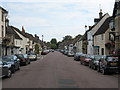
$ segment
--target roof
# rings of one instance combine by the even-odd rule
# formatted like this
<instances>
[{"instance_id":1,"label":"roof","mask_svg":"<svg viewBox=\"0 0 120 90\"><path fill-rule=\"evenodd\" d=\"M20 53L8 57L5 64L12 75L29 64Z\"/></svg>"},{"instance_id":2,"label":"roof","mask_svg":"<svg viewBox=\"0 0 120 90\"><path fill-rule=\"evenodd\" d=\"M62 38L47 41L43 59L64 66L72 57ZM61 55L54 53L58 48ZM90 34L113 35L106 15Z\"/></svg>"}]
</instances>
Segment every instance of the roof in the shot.
<instances>
[{"instance_id":1,"label":"roof","mask_svg":"<svg viewBox=\"0 0 120 90\"><path fill-rule=\"evenodd\" d=\"M87 32L88 32L87 30L81 39L82 40L87 40Z\"/></svg>"},{"instance_id":2,"label":"roof","mask_svg":"<svg viewBox=\"0 0 120 90\"><path fill-rule=\"evenodd\" d=\"M15 39L18 39L22 40L22 38L15 32L11 26L8 26L6 29L6 34L11 34L15 36Z\"/></svg>"},{"instance_id":3,"label":"roof","mask_svg":"<svg viewBox=\"0 0 120 90\"><path fill-rule=\"evenodd\" d=\"M37 43L40 41L31 34L27 33L25 33L26 37L30 39L31 40L32 40Z\"/></svg>"},{"instance_id":4,"label":"roof","mask_svg":"<svg viewBox=\"0 0 120 90\"><path fill-rule=\"evenodd\" d=\"M6 13L7 13L9 12L0 6L0 10L1 9Z\"/></svg>"},{"instance_id":5,"label":"roof","mask_svg":"<svg viewBox=\"0 0 120 90\"><path fill-rule=\"evenodd\" d=\"M31 40L33 40L33 35L28 33L24 33L28 39L29 38Z\"/></svg>"},{"instance_id":6,"label":"roof","mask_svg":"<svg viewBox=\"0 0 120 90\"><path fill-rule=\"evenodd\" d=\"M110 17L105 20L105 21L97 31L94 35L94 36L105 33L108 29L109 27L109 23L112 19L112 17Z\"/></svg>"},{"instance_id":7,"label":"roof","mask_svg":"<svg viewBox=\"0 0 120 90\"><path fill-rule=\"evenodd\" d=\"M17 28L13 26L11 26L11 27L22 35L27 38L26 34L21 31Z\"/></svg>"},{"instance_id":8,"label":"roof","mask_svg":"<svg viewBox=\"0 0 120 90\"><path fill-rule=\"evenodd\" d=\"M113 17L115 17L118 9L120 9L120 0L119 2L115 2L113 12Z\"/></svg>"},{"instance_id":9,"label":"roof","mask_svg":"<svg viewBox=\"0 0 120 90\"><path fill-rule=\"evenodd\" d=\"M74 45L82 36L83 35L78 34L80 35L78 35L74 38L72 42L73 42Z\"/></svg>"}]
</instances>

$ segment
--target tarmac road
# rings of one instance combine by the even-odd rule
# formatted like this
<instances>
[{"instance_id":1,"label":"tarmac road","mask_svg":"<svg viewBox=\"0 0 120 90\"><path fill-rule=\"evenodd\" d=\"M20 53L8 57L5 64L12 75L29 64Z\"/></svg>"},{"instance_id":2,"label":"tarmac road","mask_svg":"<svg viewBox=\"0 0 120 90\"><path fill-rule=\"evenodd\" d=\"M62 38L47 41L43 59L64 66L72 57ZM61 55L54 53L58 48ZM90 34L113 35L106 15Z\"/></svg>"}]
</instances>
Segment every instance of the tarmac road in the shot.
<instances>
[{"instance_id":1,"label":"tarmac road","mask_svg":"<svg viewBox=\"0 0 120 90\"><path fill-rule=\"evenodd\" d=\"M114 75L101 75L103 74L96 72L98 71L93 70L86 66L82 65L80 65L80 62L75 61L74 62L73 57L68 57L56 51L54 52L52 52L36 61L34 61L29 65L21 67L21 69L14 74L13 74L11 78L6 78L2 80L2 84L3 88L118 88L118 76L113 74Z\"/></svg>"}]
</instances>

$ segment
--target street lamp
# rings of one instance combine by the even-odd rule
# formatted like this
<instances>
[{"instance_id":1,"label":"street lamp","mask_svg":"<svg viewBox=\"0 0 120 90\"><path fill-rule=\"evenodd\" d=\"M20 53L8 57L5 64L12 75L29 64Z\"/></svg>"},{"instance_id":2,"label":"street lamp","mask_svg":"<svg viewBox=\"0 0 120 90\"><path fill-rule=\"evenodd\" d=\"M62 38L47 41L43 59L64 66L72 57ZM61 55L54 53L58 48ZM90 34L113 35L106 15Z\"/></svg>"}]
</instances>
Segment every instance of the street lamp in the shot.
<instances>
[{"instance_id":1,"label":"street lamp","mask_svg":"<svg viewBox=\"0 0 120 90\"><path fill-rule=\"evenodd\" d=\"M44 43L43 45L44 42L43 41L44 35L42 35L42 52L44 48Z\"/></svg>"}]
</instances>

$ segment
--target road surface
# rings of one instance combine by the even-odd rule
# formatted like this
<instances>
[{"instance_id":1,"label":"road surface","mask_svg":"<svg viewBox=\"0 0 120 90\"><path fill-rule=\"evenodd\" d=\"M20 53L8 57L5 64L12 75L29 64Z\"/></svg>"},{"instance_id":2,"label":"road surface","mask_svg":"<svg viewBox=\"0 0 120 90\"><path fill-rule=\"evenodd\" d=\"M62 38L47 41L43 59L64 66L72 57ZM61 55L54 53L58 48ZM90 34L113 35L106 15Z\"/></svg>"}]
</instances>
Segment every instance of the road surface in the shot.
<instances>
[{"instance_id":1,"label":"road surface","mask_svg":"<svg viewBox=\"0 0 120 90\"><path fill-rule=\"evenodd\" d=\"M20 67L22 68L14 74L13 74L11 78L6 78L2 80L2 84L3 88L118 88L118 76L113 74L114 75L101 75L103 74L96 72L98 71L93 70L86 66L82 65L80 65L80 62L76 61L73 60L73 57L68 57L64 55L59 52L55 51L56 52L52 52L47 55L42 57L38 60L37 61L33 61L30 65Z\"/></svg>"}]
</instances>

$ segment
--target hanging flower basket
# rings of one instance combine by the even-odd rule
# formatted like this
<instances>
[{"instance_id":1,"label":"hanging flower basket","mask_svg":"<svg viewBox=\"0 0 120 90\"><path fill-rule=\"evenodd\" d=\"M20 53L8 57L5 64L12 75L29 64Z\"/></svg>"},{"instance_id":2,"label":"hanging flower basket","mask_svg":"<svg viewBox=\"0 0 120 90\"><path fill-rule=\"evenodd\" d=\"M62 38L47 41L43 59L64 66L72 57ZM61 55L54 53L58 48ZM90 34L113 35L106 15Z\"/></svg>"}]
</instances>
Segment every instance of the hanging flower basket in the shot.
<instances>
[{"instance_id":1,"label":"hanging flower basket","mask_svg":"<svg viewBox=\"0 0 120 90\"><path fill-rule=\"evenodd\" d=\"M105 44L106 48L110 49L111 45L112 44L108 42L108 43Z\"/></svg>"},{"instance_id":2,"label":"hanging flower basket","mask_svg":"<svg viewBox=\"0 0 120 90\"><path fill-rule=\"evenodd\" d=\"M115 47L115 43L113 42L109 42L105 44L106 48L110 49L111 48Z\"/></svg>"},{"instance_id":3,"label":"hanging flower basket","mask_svg":"<svg viewBox=\"0 0 120 90\"><path fill-rule=\"evenodd\" d=\"M86 39L85 41L84 39L83 44L88 45L88 41Z\"/></svg>"}]
</instances>

